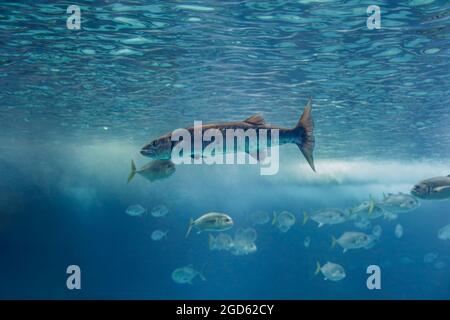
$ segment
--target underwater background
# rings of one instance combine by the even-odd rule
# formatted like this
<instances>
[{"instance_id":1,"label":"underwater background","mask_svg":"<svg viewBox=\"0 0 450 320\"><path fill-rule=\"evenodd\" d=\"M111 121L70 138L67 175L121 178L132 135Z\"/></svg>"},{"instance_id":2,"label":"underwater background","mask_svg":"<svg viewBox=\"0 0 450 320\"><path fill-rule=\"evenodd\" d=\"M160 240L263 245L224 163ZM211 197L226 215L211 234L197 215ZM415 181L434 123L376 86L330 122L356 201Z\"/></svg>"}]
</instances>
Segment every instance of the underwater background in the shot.
<instances>
[{"instance_id":1,"label":"underwater background","mask_svg":"<svg viewBox=\"0 0 450 320\"><path fill-rule=\"evenodd\" d=\"M450 174L450 46L450 4L446 0L359 1L303 0L244 1L78 1L71 3L64 1L0 1L0 299L450 299L450 241L437 238L437 231L450 222L450 201L421 201L420 207L391 221L381 218L371 223L382 227L382 235L373 248L343 252L340 248L331 248L331 237L358 230L351 221L319 228L312 220L303 225L303 211L310 212L325 208L351 208L372 196L382 200L382 193L407 193L421 179ZM172 176L152 183L138 175L127 185L131 158L140 167L151 160L138 153L144 144L177 128L192 126L195 119L208 123L243 120L259 112L268 122L285 127L295 126L310 95L313 99L316 145L315 154L317 174L312 171L295 144L280 147L280 170L276 176L260 176L259 165L179 165ZM255 228L257 251L246 255L208 249L208 233L185 235L190 220L211 211L228 213L236 224L225 233L232 235L241 228ZM287 210L296 215L296 223L284 233L270 223L256 224L250 218L255 211L271 212ZM316 261L341 263L347 276L339 282L325 281L322 275L314 275ZM192 285L175 283L171 276L174 269L192 264L197 271L204 267L205 282L195 276ZM149 209L163 203L170 211L165 217L127 215L126 209L135 203ZM73 264L81 266L81 290L66 289L66 267ZM81 30L68 30L66 9L72 3L81 7ZM381 290L368 290L366 267L374 264L381 267ZM369 30L366 25L368 5L381 7L381 29ZM155 242L150 236L154 230L167 231L167 237ZM397 224L403 225L404 235L398 239L393 232ZM423 260L428 252L437 257L431 263ZM305 247L306 236L312 241Z\"/></svg>"}]
</instances>

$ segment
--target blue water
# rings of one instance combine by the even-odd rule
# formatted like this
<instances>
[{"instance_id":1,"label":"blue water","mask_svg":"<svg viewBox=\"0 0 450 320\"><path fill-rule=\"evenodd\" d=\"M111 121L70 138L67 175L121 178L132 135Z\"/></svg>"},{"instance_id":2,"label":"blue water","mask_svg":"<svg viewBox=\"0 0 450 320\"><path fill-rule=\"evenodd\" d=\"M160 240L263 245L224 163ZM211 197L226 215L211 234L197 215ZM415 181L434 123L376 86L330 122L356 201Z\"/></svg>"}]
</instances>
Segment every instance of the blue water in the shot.
<instances>
[{"instance_id":1,"label":"blue water","mask_svg":"<svg viewBox=\"0 0 450 320\"><path fill-rule=\"evenodd\" d=\"M420 208L400 215L396 221L376 220L384 231L378 243L371 249L352 250L344 254L339 248L330 249L331 237L356 229L352 222L319 228L312 222L302 225L302 213L329 207L347 208L358 204L372 195L380 200L382 193L408 192L415 183L427 177L450 174L450 64L450 6L446 0L358 1L301 0L295 1L81 1L81 30L67 30L67 1L42 1L0 2L0 293L0 298L89 299L93 298L158 299L268 298L273 299L450 299L450 241L438 240L437 231L450 222L450 201L422 201ZM140 148L153 139L177 128L191 126L196 119L205 123L241 120L260 112L268 122L285 127L294 127L309 96L313 98L316 143L315 154L317 174L312 172L295 145L280 147L281 167L276 176L261 176L258 165L180 165L170 178L150 183L139 176L126 185L131 158L140 166L150 161L139 154ZM211 211L225 212L232 216L236 225L226 233L233 235L238 228L255 227L257 252L239 257L225 251L209 251L207 233L184 236L190 218ZM285 234L268 224L252 226L247 217L257 209L269 212L287 210L295 214L298 222ZM192 263L198 270L205 264L205 281L195 278L192 285L175 283L171 277L172 270ZM324 281L322 275L314 276L316 261L343 264L347 277L339 282ZM132 217L124 213L128 206L137 203L149 209L163 202L171 210L165 218ZM75 264L81 268L81 290L66 289L66 267ZM381 266L381 290L368 290L366 268L373 264ZM366 25L368 5L381 6L381 30L369 30ZM430 252L438 252L442 268L423 262L423 256ZM153 241L150 236L154 229L168 230L167 240ZM404 236L397 240L393 230L398 223L404 227ZM305 236L312 238L310 248L303 246Z\"/></svg>"}]
</instances>

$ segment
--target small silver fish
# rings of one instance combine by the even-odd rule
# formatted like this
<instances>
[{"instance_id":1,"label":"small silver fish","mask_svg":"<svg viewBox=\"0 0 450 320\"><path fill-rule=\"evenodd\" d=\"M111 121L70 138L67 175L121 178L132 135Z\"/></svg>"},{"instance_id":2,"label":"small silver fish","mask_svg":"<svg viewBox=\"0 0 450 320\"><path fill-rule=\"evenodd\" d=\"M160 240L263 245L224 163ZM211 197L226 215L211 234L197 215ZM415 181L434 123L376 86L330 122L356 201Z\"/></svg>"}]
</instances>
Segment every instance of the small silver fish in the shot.
<instances>
[{"instance_id":1,"label":"small silver fish","mask_svg":"<svg viewBox=\"0 0 450 320\"><path fill-rule=\"evenodd\" d=\"M188 237L192 229L192 228L196 228L199 233L203 231L210 232L218 232L227 230L231 228L234 223L231 217L226 214L220 213L212 212L203 215L195 220L191 218L189 225L186 235Z\"/></svg>"},{"instance_id":2,"label":"small silver fish","mask_svg":"<svg viewBox=\"0 0 450 320\"><path fill-rule=\"evenodd\" d=\"M223 233L219 233L215 238L212 234L209 234L209 250L223 250L227 251L231 249L233 246L233 239L227 234Z\"/></svg>"},{"instance_id":3,"label":"small silver fish","mask_svg":"<svg viewBox=\"0 0 450 320\"><path fill-rule=\"evenodd\" d=\"M442 240L450 240L450 224L448 224L440 229L439 228L438 234L438 238Z\"/></svg>"},{"instance_id":4,"label":"small silver fish","mask_svg":"<svg viewBox=\"0 0 450 320\"><path fill-rule=\"evenodd\" d=\"M167 235L168 231L156 230L152 232L151 236L152 240L157 241L159 241L166 237L167 237Z\"/></svg>"},{"instance_id":5,"label":"small silver fish","mask_svg":"<svg viewBox=\"0 0 450 320\"><path fill-rule=\"evenodd\" d=\"M319 262L317 260L316 264L316 268L315 275L322 273L324 276L324 280L339 281L345 278L346 274L344 269L341 265L334 263L328 261L328 262L321 267Z\"/></svg>"},{"instance_id":6,"label":"small silver fish","mask_svg":"<svg viewBox=\"0 0 450 320\"><path fill-rule=\"evenodd\" d=\"M357 206L354 207L349 209L349 210L352 215L355 214L364 214L366 213L370 215L374 209L376 203L375 199L372 198L372 196L370 196L369 199L364 201Z\"/></svg>"},{"instance_id":7,"label":"small silver fish","mask_svg":"<svg viewBox=\"0 0 450 320\"><path fill-rule=\"evenodd\" d=\"M158 218L164 217L169 213L169 209L163 204L159 204L161 205L156 205L156 206L152 208L151 212L150 212L153 217Z\"/></svg>"},{"instance_id":8,"label":"small silver fish","mask_svg":"<svg viewBox=\"0 0 450 320\"><path fill-rule=\"evenodd\" d=\"M323 209L318 211L311 214L311 216L308 215L307 212L304 212L303 224L305 224L309 218L314 221L318 223L318 227L322 227L324 225L331 225L338 224L342 223L346 221L348 216L344 211L337 209Z\"/></svg>"},{"instance_id":9,"label":"small silver fish","mask_svg":"<svg viewBox=\"0 0 450 320\"><path fill-rule=\"evenodd\" d=\"M382 233L382 231L383 231L381 226L379 225L375 225L377 226L374 226L372 230L372 234L378 239L381 237Z\"/></svg>"},{"instance_id":10,"label":"small silver fish","mask_svg":"<svg viewBox=\"0 0 450 320\"><path fill-rule=\"evenodd\" d=\"M295 224L296 220L296 218L294 214L288 211L283 211L279 213L278 213L274 211L273 216L272 225L278 228L281 232L285 233Z\"/></svg>"},{"instance_id":11,"label":"small silver fish","mask_svg":"<svg viewBox=\"0 0 450 320\"><path fill-rule=\"evenodd\" d=\"M258 210L251 213L250 212L249 218L252 224L256 225L259 224L261 225L266 224L270 221L270 216L268 212Z\"/></svg>"},{"instance_id":12,"label":"small silver fish","mask_svg":"<svg viewBox=\"0 0 450 320\"><path fill-rule=\"evenodd\" d=\"M241 239L239 240L234 239L233 246L231 249L232 254L237 256L246 255L257 252L257 247L255 243L251 241Z\"/></svg>"},{"instance_id":13,"label":"small silver fish","mask_svg":"<svg viewBox=\"0 0 450 320\"><path fill-rule=\"evenodd\" d=\"M146 179L151 182L158 180L164 179L170 177L176 170L175 165L172 161L168 160L155 160L148 163L141 168L142 169L137 170L136 166L133 160L131 162L131 171L128 177L127 183L130 183L136 174L140 175Z\"/></svg>"},{"instance_id":14,"label":"small silver fish","mask_svg":"<svg viewBox=\"0 0 450 320\"><path fill-rule=\"evenodd\" d=\"M403 229L402 225L398 224L397 224L395 228L394 235L395 233L396 238L400 239L401 237L402 239L403 233Z\"/></svg>"},{"instance_id":15,"label":"small silver fish","mask_svg":"<svg viewBox=\"0 0 450 320\"><path fill-rule=\"evenodd\" d=\"M360 232L345 232L337 239L332 235L332 249L338 244L343 248L344 253L351 249L355 249L364 248L368 249L373 247L376 237L372 235L368 235L364 233Z\"/></svg>"},{"instance_id":16,"label":"small silver fish","mask_svg":"<svg viewBox=\"0 0 450 320\"><path fill-rule=\"evenodd\" d=\"M238 229L235 234L235 239L238 240L242 240L252 242L256 241L257 237L257 233L255 229L251 228L248 228L244 229Z\"/></svg>"},{"instance_id":17,"label":"small silver fish","mask_svg":"<svg viewBox=\"0 0 450 320\"><path fill-rule=\"evenodd\" d=\"M375 199L371 197L370 199L363 202L359 205L353 208L349 208L349 214L352 219L355 219L360 218L366 220L372 220L380 217L386 214L386 211L380 206L378 204Z\"/></svg>"},{"instance_id":18,"label":"small silver fish","mask_svg":"<svg viewBox=\"0 0 450 320\"><path fill-rule=\"evenodd\" d=\"M206 279L203 274L204 266L201 271L197 271L193 266L192 264L186 266L178 268L173 271L171 276L174 282L175 282L179 284L188 284L192 285L193 284L192 280L196 277L199 276L204 282Z\"/></svg>"},{"instance_id":19,"label":"small silver fish","mask_svg":"<svg viewBox=\"0 0 450 320\"><path fill-rule=\"evenodd\" d=\"M450 199L450 175L443 177L436 177L424 180L415 185L411 190L411 194L419 198L429 200L439 200Z\"/></svg>"},{"instance_id":20,"label":"small silver fish","mask_svg":"<svg viewBox=\"0 0 450 320\"><path fill-rule=\"evenodd\" d=\"M394 194L388 193L390 194L385 195L382 201L376 204L388 212L397 213L407 212L415 209L420 206L420 202L414 197L410 195L402 193Z\"/></svg>"},{"instance_id":21,"label":"small silver fish","mask_svg":"<svg viewBox=\"0 0 450 320\"><path fill-rule=\"evenodd\" d=\"M358 219L354 222L354 226L358 228L359 229L363 230L367 230L370 226L371 224L370 220L366 219Z\"/></svg>"},{"instance_id":22,"label":"small silver fish","mask_svg":"<svg viewBox=\"0 0 450 320\"><path fill-rule=\"evenodd\" d=\"M136 217L141 217L146 214L147 214L147 209L138 204L137 204L129 206L126 210L126 213L131 216Z\"/></svg>"}]
</instances>

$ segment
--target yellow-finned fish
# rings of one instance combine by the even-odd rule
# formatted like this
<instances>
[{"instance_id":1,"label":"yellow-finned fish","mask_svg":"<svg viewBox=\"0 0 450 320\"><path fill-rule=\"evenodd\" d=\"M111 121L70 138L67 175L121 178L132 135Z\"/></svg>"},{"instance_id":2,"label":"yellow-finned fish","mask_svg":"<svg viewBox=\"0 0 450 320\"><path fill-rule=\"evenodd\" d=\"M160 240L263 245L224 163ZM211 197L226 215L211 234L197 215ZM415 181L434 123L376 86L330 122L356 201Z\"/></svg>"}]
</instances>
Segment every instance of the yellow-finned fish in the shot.
<instances>
[{"instance_id":1,"label":"yellow-finned fish","mask_svg":"<svg viewBox=\"0 0 450 320\"><path fill-rule=\"evenodd\" d=\"M188 237L192 229L192 228L196 228L199 233L203 231L210 232L218 232L227 230L231 228L234 223L231 217L226 214L213 212L205 214L195 220L191 218L189 225L186 235Z\"/></svg>"}]
</instances>

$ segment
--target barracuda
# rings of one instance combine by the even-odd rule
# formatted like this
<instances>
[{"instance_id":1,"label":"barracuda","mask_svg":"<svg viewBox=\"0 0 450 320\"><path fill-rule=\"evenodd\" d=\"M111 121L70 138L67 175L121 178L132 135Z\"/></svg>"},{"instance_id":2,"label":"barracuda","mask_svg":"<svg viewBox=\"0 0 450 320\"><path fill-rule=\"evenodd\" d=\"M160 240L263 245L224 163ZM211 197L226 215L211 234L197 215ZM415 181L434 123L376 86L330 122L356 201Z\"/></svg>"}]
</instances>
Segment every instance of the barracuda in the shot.
<instances>
[{"instance_id":1,"label":"barracuda","mask_svg":"<svg viewBox=\"0 0 450 320\"><path fill-rule=\"evenodd\" d=\"M178 129L150 142L142 148L141 154L156 159L173 159L173 154L179 154L182 150L184 158L187 155L193 158L200 158L206 154L213 155L220 153L227 154L242 151L252 155L258 159L262 159L266 148L274 146L292 143L297 145L309 164L311 168L315 171L313 155L315 140L313 133L314 126L311 114L312 106L312 100L310 98L304 109L302 116L294 128L285 128L266 124L265 120L259 115L252 116L243 121L201 125L196 126L184 129ZM238 139L238 143L235 143L235 139ZM225 137L226 143L223 143Z\"/></svg>"}]
</instances>

